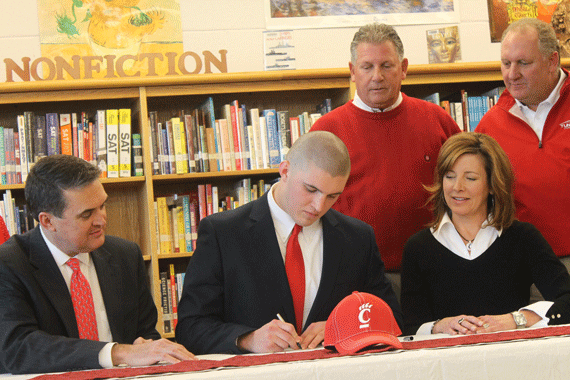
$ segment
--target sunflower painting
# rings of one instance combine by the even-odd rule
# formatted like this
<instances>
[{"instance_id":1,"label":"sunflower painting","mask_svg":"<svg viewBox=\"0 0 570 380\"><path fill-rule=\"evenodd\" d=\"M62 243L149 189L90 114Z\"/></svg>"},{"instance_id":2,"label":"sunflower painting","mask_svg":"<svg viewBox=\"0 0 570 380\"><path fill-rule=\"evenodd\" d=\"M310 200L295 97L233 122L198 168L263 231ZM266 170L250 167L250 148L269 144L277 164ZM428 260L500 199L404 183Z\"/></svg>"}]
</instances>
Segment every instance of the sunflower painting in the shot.
<instances>
[{"instance_id":1,"label":"sunflower painting","mask_svg":"<svg viewBox=\"0 0 570 380\"><path fill-rule=\"evenodd\" d=\"M183 53L182 35L179 0L38 0L41 46L42 56L51 59L59 57L68 62L73 61L73 57L97 56L108 58L100 60L101 69L99 73L92 73L93 77L104 76L107 71L105 66L123 57L136 57L140 54L174 52L178 55ZM137 74L147 75L149 59L130 59L121 59L121 69L127 75ZM153 69L158 76L168 71L166 59L153 61Z\"/></svg>"}]
</instances>

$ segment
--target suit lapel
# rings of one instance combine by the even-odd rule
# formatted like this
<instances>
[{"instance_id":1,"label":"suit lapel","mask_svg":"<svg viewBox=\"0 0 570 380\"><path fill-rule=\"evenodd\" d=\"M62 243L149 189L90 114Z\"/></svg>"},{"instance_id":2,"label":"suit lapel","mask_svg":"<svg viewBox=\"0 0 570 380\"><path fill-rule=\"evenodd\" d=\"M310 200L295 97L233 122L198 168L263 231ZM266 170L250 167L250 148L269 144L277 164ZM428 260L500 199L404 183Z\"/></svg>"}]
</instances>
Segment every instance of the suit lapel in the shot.
<instances>
[{"instance_id":1,"label":"suit lapel","mask_svg":"<svg viewBox=\"0 0 570 380\"><path fill-rule=\"evenodd\" d=\"M121 336L123 329L118 327L123 326L121 301L120 300L121 294L120 290L123 289L122 284L121 268L113 259L113 255L103 246L91 252L91 257L96 269L99 285L105 306L109 324L114 341L122 341Z\"/></svg>"},{"instance_id":2,"label":"suit lapel","mask_svg":"<svg viewBox=\"0 0 570 380\"><path fill-rule=\"evenodd\" d=\"M306 326L317 321L319 312L330 297L334 287L336 275L339 270L344 243L342 230L338 226L338 221L330 210L321 218L323 231L323 267L318 291L307 319Z\"/></svg>"},{"instance_id":3,"label":"suit lapel","mask_svg":"<svg viewBox=\"0 0 570 380\"><path fill-rule=\"evenodd\" d=\"M259 237L258 241L266 242L268 246L267 252L259 250L259 248L252 250L260 253L260 262L263 266L259 268L272 274L270 277L270 283L260 285L274 289L277 296L275 302L281 309L280 313L285 320L290 322L295 320L294 307L283 260L277 239L275 228L269 207L266 192L258 201L254 203L250 215L248 230L251 236Z\"/></svg>"},{"instance_id":4,"label":"suit lapel","mask_svg":"<svg viewBox=\"0 0 570 380\"><path fill-rule=\"evenodd\" d=\"M30 234L30 263L34 268L33 274L41 288L56 310L66 329L69 337L78 338L78 330L74 311L69 290L59 269L41 234L39 225Z\"/></svg>"}]
</instances>

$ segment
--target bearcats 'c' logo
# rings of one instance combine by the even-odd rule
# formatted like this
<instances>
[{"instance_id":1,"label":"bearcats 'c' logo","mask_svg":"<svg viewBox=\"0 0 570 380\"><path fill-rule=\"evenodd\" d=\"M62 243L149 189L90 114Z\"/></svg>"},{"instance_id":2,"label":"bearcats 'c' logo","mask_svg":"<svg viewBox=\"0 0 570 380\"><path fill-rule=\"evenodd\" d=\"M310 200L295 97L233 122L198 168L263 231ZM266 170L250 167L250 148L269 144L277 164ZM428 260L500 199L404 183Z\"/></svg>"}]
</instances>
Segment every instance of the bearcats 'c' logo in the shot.
<instances>
[{"instance_id":1,"label":"bearcats 'c' logo","mask_svg":"<svg viewBox=\"0 0 570 380\"><path fill-rule=\"evenodd\" d=\"M366 328L370 327L369 326L370 317L368 315L372 306L370 303L362 304L359 308L360 311L358 317L360 324L359 328L361 329Z\"/></svg>"}]
</instances>

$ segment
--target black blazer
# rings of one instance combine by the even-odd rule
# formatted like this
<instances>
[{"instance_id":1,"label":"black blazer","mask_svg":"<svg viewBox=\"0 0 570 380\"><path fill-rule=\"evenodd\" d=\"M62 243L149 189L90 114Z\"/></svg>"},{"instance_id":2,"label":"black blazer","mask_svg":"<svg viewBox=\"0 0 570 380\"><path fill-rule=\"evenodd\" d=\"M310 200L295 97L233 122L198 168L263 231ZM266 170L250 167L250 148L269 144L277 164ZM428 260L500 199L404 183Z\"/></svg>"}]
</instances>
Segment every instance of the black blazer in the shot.
<instances>
[{"instance_id":1,"label":"black blazer","mask_svg":"<svg viewBox=\"0 0 570 380\"><path fill-rule=\"evenodd\" d=\"M41 230L37 227L26 234L14 236L0 247L0 372L25 373L64 371L91 368L99 368L98 353L106 343L79 339L77 325L70 294L63 277L41 235ZM117 343L132 343L138 337L157 339L161 336L156 332L157 312L148 285L146 272L140 249L136 244L116 237L106 236L104 245L91 253L97 273L113 339Z\"/></svg>"},{"instance_id":2,"label":"black blazer","mask_svg":"<svg viewBox=\"0 0 570 380\"><path fill-rule=\"evenodd\" d=\"M259 199L233 210L212 215L202 220L199 226L197 246L186 272L182 298L178 307L177 341L196 354L219 353L241 353L235 343L238 336L259 328L274 319L279 312L287 322L294 322L294 309L283 260L279 247L266 195ZM338 302L355 291L372 293L385 300L392 308L397 321L402 327L402 313L390 283L384 275L384 266L380 258L372 228L363 222L330 209L322 218L323 230L323 267L320 285L306 324L326 320Z\"/></svg>"}]
</instances>

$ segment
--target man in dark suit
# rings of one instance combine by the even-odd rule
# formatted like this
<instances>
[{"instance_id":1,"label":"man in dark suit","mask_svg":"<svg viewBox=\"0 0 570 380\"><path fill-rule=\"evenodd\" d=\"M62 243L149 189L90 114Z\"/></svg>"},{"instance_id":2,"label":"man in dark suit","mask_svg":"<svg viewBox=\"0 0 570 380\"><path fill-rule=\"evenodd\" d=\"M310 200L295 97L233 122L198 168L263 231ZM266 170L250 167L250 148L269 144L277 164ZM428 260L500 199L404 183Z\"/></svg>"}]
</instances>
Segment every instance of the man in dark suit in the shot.
<instances>
[{"instance_id":1,"label":"man in dark suit","mask_svg":"<svg viewBox=\"0 0 570 380\"><path fill-rule=\"evenodd\" d=\"M200 222L196 249L187 269L182 297L178 309L177 341L196 353L217 353L274 352L289 348L314 348L323 341L326 320L338 302L354 291L372 293L385 300L393 310L396 320L402 326L402 313L389 281L384 277L384 269L371 227L363 222L330 209L344 188L350 171L350 161L346 147L341 140L330 132L319 131L303 135L296 141L279 168L281 179L264 196L237 209L209 216ZM295 298L287 264L290 240L296 224L302 227L298 240L304 262L304 293L302 312L296 312Z\"/></svg>"},{"instance_id":2,"label":"man in dark suit","mask_svg":"<svg viewBox=\"0 0 570 380\"><path fill-rule=\"evenodd\" d=\"M0 372L23 373L65 371L80 369L110 367L120 364L137 365L149 365L161 361L174 363L194 357L182 346L161 338L156 330L157 312L148 287L141 251L136 244L116 237L105 236L106 218L105 204L107 196L99 180L99 170L85 161L72 156L56 155L41 159L32 168L26 180L25 194L29 209L39 225L28 233L14 236L0 247ZM74 312L82 303L75 298L74 281L80 281L91 311ZM71 262L77 259L81 274L72 269ZM84 326L92 327L88 335ZM82 276L81 280L73 279L75 275Z\"/></svg>"}]
</instances>

